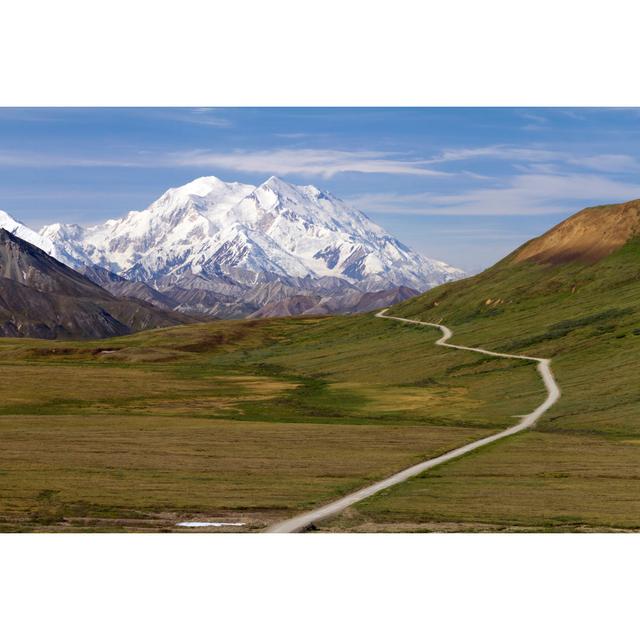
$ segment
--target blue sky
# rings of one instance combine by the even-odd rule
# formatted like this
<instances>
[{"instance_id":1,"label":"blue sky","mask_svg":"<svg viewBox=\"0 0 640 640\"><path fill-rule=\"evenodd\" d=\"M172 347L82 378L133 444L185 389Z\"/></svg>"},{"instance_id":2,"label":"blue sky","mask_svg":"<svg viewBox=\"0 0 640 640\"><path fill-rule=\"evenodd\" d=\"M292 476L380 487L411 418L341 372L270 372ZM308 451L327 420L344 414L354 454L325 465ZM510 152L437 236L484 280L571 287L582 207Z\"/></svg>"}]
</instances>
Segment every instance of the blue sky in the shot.
<instances>
[{"instance_id":1,"label":"blue sky","mask_svg":"<svg viewBox=\"0 0 640 640\"><path fill-rule=\"evenodd\" d=\"M56 221L89 224L145 207L166 190L202 175L257 184L274 174L296 184L314 184L353 204L417 251L471 271L488 266L529 238L538 234L584 206L640 198L640 109L517 108L380 108L289 108L193 109L127 108L20 109L2 108L0 112L0 208L34 228Z\"/></svg>"}]
</instances>

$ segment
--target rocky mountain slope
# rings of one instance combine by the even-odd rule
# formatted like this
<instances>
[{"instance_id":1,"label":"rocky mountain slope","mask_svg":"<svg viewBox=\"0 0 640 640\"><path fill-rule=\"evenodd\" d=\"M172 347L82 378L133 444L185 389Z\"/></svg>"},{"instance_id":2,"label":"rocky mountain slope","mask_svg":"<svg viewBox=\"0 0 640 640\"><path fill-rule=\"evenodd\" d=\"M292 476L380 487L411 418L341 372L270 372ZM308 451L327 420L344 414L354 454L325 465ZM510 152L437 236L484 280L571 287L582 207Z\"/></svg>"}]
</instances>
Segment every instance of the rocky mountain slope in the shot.
<instances>
[{"instance_id":1,"label":"rocky mountain slope","mask_svg":"<svg viewBox=\"0 0 640 640\"><path fill-rule=\"evenodd\" d=\"M5 229L0 229L0 336L51 338L95 338L126 334L138 330L175 325L190 320L181 314L163 311L152 305L138 300L117 298L79 273L56 260L41 249L19 238Z\"/></svg>"},{"instance_id":2,"label":"rocky mountain slope","mask_svg":"<svg viewBox=\"0 0 640 640\"><path fill-rule=\"evenodd\" d=\"M393 305L418 295L418 291L405 287L398 287L381 291L365 292L353 290L340 295L327 297L311 294L304 295L300 294L290 296L276 302L267 303L249 316L250 318L313 315L328 315L344 313L348 309L350 313L362 313Z\"/></svg>"}]
</instances>

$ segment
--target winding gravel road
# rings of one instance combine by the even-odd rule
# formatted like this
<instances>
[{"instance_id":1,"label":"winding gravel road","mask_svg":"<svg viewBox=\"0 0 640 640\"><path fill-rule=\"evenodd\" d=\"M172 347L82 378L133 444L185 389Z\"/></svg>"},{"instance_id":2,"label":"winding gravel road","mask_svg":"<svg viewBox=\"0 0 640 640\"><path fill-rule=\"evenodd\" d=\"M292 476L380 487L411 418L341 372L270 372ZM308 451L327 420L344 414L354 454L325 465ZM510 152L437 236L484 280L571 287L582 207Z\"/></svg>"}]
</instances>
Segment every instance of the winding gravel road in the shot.
<instances>
[{"instance_id":1,"label":"winding gravel road","mask_svg":"<svg viewBox=\"0 0 640 640\"><path fill-rule=\"evenodd\" d=\"M524 416L517 424L502 431L452 450L444 454L417 464L380 481L347 495L335 501L272 526L265 531L272 533L293 533L303 531L314 523L335 515L352 505L381 491L404 481L438 465L459 457L488 444L507 437L531 427L559 398L561 393L552 373L549 359L495 352L479 348L468 347L447 343L453 334L450 329L443 325L384 315L387 309L378 312L375 317L407 323L439 328L444 334L435 344L450 348L475 352L497 357L527 360L538 362L537 367L547 390L547 397L535 410Z\"/></svg>"}]
</instances>

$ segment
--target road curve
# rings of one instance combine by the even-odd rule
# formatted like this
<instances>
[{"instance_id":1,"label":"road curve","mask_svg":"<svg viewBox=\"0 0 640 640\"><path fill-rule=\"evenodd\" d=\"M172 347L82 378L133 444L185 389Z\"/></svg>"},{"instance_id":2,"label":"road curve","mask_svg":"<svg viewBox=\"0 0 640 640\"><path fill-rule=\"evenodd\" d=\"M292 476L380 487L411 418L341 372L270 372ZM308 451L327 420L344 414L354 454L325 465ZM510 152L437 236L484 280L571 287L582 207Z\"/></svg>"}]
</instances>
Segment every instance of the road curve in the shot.
<instances>
[{"instance_id":1,"label":"road curve","mask_svg":"<svg viewBox=\"0 0 640 640\"><path fill-rule=\"evenodd\" d=\"M439 328L443 335L435 344L459 350L471 351L497 357L528 360L538 362L537 367L547 390L547 397L534 411L524 416L517 424L502 431L457 448L437 457L424 461L321 507L276 524L265 530L270 533L294 533L303 531L314 523L335 515L352 505L383 490L406 480L436 466L464 455L476 449L529 428L559 399L561 392L553 376L549 359L503 353L447 343L453 334L450 329L443 325L384 315L387 309L382 309L376 317L407 323Z\"/></svg>"}]
</instances>

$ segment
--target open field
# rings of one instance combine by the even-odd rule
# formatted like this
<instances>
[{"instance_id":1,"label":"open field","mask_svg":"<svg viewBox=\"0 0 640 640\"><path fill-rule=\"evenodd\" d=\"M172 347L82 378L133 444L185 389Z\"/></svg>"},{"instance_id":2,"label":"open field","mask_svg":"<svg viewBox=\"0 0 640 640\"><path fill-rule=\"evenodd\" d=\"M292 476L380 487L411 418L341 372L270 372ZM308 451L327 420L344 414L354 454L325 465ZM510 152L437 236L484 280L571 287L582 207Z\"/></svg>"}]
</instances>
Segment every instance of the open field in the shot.
<instances>
[{"instance_id":1,"label":"open field","mask_svg":"<svg viewBox=\"0 0 640 640\"><path fill-rule=\"evenodd\" d=\"M371 316L296 320L222 322L159 330L98 342L54 342L0 339L0 415L82 415L109 414L182 416L247 420L395 424L443 424L497 428L511 423L513 414L536 405L543 390L533 366L523 362L514 364L468 354L448 355L432 343L438 331L393 326ZM487 402L486 385L494 387L493 402Z\"/></svg>"},{"instance_id":2,"label":"open field","mask_svg":"<svg viewBox=\"0 0 640 640\"><path fill-rule=\"evenodd\" d=\"M343 494L424 459L491 433L512 421L513 413L536 406L545 393L533 367L476 358L473 354L445 354L431 343L438 331L408 329L368 316L345 318L219 322L159 330L104 341L74 342L3 339L0 349L0 531L98 531L175 530L174 523L184 520L243 521L250 532ZM482 379L496 390L496 403L483 391Z\"/></svg>"},{"instance_id":3,"label":"open field","mask_svg":"<svg viewBox=\"0 0 640 640\"><path fill-rule=\"evenodd\" d=\"M384 475L482 435L484 430L440 427L279 423L115 416L22 416L0 418L0 531L70 531L175 530L175 523L185 520L245 522L247 531L255 530L329 498L333 498Z\"/></svg>"},{"instance_id":4,"label":"open field","mask_svg":"<svg viewBox=\"0 0 640 640\"><path fill-rule=\"evenodd\" d=\"M532 430L502 441L444 465L356 505L341 516L318 526L322 531L585 531L640 530L640 440L627 440L586 435L555 434Z\"/></svg>"}]
</instances>

